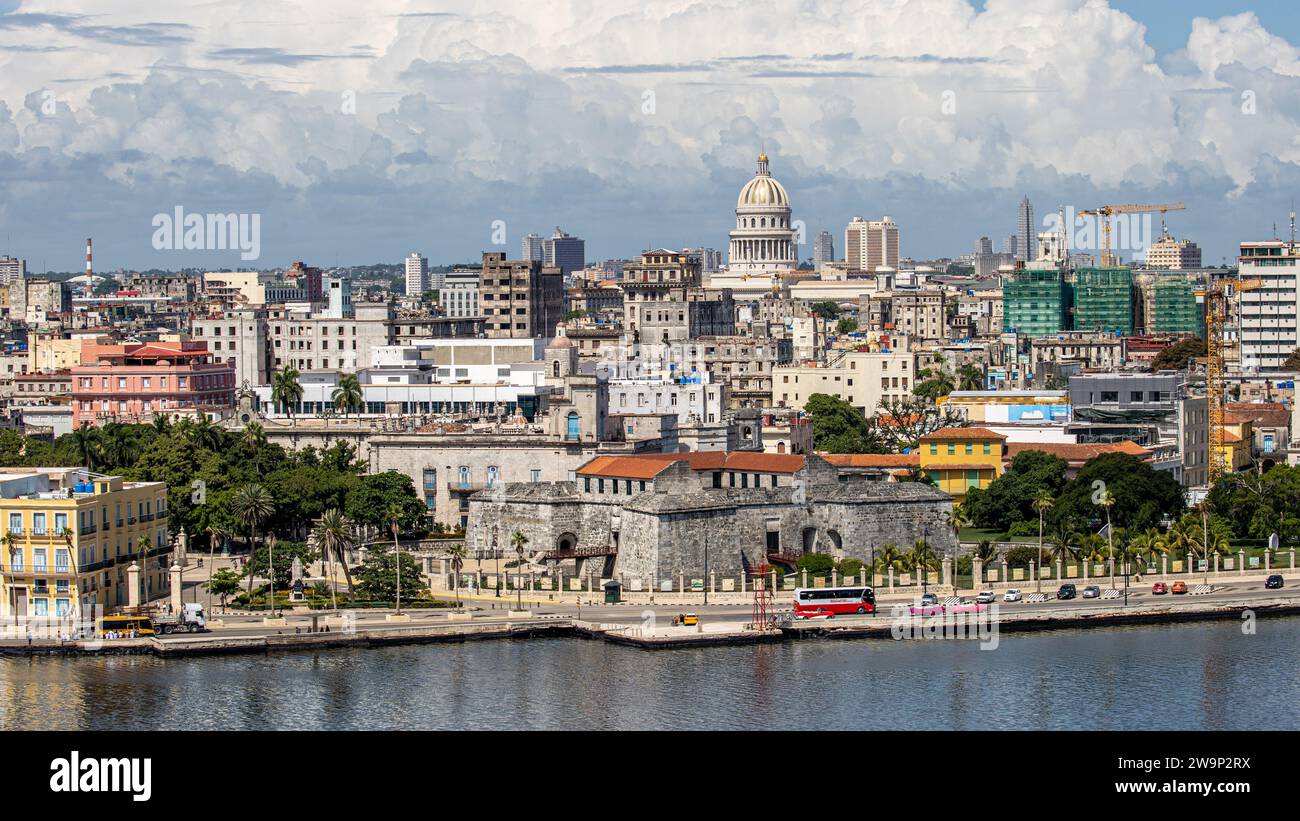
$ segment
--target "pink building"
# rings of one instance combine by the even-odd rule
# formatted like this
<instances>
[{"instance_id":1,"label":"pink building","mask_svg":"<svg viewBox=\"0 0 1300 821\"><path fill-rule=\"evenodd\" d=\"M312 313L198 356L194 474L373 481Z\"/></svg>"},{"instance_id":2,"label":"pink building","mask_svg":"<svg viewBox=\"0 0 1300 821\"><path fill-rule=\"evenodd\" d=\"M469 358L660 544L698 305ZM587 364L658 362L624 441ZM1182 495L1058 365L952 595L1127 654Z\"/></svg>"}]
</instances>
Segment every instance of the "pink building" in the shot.
<instances>
[{"instance_id":1,"label":"pink building","mask_svg":"<svg viewBox=\"0 0 1300 821\"><path fill-rule=\"evenodd\" d=\"M83 343L80 364L71 370L73 421L74 428L85 424L98 425L113 421L125 423L147 423L158 413L188 417L228 410L235 405L235 366L231 363L215 362L204 342L156 342L141 344L103 345Z\"/></svg>"}]
</instances>

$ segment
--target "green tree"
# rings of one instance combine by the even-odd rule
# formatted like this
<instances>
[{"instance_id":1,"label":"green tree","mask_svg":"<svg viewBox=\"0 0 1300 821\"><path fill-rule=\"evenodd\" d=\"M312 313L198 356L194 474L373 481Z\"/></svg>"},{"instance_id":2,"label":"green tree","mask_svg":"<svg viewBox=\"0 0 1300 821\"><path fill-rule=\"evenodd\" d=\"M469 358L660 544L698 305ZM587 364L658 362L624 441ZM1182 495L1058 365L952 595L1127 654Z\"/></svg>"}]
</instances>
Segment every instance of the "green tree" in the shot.
<instances>
[{"instance_id":1,"label":"green tree","mask_svg":"<svg viewBox=\"0 0 1300 821\"><path fill-rule=\"evenodd\" d=\"M837 323L836 328L838 334L843 335L847 335L857 330L859 326L857 320L849 317L839 319Z\"/></svg>"},{"instance_id":2,"label":"green tree","mask_svg":"<svg viewBox=\"0 0 1300 821\"><path fill-rule=\"evenodd\" d=\"M1041 491L1051 497L1056 496L1065 486L1068 464L1058 457L1034 449L1018 452L1006 471L985 488L969 490L964 504L972 521L976 526L1006 532L1019 522L1032 522L1038 524L1041 517L1034 503Z\"/></svg>"},{"instance_id":3,"label":"green tree","mask_svg":"<svg viewBox=\"0 0 1300 821\"><path fill-rule=\"evenodd\" d=\"M448 549L448 553L453 576L453 586L455 593L457 607L460 607L459 587L461 575L465 560L468 555L468 550L463 542L457 542Z\"/></svg>"},{"instance_id":4,"label":"green tree","mask_svg":"<svg viewBox=\"0 0 1300 821\"><path fill-rule=\"evenodd\" d=\"M347 559L347 554L354 544L353 523L337 508L331 508L323 512L315 530L316 542L323 554L330 561L329 584L333 609L338 609L334 600L334 583L333 566L335 562L342 565L347 583L349 599L356 600L353 582Z\"/></svg>"},{"instance_id":5,"label":"green tree","mask_svg":"<svg viewBox=\"0 0 1300 821\"><path fill-rule=\"evenodd\" d=\"M1152 361L1151 366L1151 371L1168 370L1185 370L1190 359L1207 356L1207 348L1204 340L1193 337L1178 342L1159 351Z\"/></svg>"},{"instance_id":6,"label":"green tree","mask_svg":"<svg viewBox=\"0 0 1300 821\"><path fill-rule=\"evenodd\" d=\"M416 529L427 515L424 503L420 501L410 476L391 470L383 473L361 477L356 487L348 494L345 511L350 519L377 529L386 528L389 524L388 511L395 506L399 509L399 523L401 528L408 531Z\"/></svg>"},{"instance_id":7,"label":"green tree","mask_svg":"<svg viewBox=\"0 0 1300 821\"><path fill-rule=\"evenodd\" d=\"M342 411L345 417L350 413L354 412L359 413L364 409L363 392L356 374L350 374L342 377L338 385L331 394L331 399L336 410Z\"/></svg>"},{"instance_id":8,"label":"green tree","mask_svg":"<svg viewBox=\"0 0 1300 821\"><path fill-rule=\"evenodd\" d=\"M1109 511L1111 521L1116 526L1139 531L1157 525L1164 517L1175 518L1185 511L1184 490L1170 472L1157 470L1149 463L1126 453L1107 453L1088 461L1060 492L1052 514L1052 524L1062 523L1080 531L1097 530L1106 519L1105 510L1093 503L1094 482L1100 480L1115 500Z\"/></svg>"},{"instance_id":9,"label":"green tree","mask_svg":"<svg viewBox=\"0 0 1300 821\"><path fill-rule=\"evenodd\" d=\"M225 610L228 597L238 591L240 582L240 576L228 568L223 568L214 572L210 580L202 583L210 595L218 596L223 610Z\"/></svg>"},{"instance_id":10,"label":"green tree","mask_svg":"<svg viewBox=\"0 0 1300 821\"><path fill-rule=\"evenodd\" d=\"M249 483L237 489L232 498L232 506L234 514L243 526L248 535L251 554L256 553L256 539L258 530L274 512L274 500L264 486L256 483ZM252 559L250 555L248 578L248 596L251 604L252 594Z\"/></svg>"},{"instance_id":11,"label":"green tree","mask_svg":"<svg viewBox=\"0 0 1300 821\"><path fill-rule=\"evenodd\" d=\"M815 303L810 307L810 311L816 316L824 320L831 320L837 318L840 312L838 304L833 301L828 300Z\"/></svg>"},{"instance_id":12,"label":"green tree","mask_svg":"<svg viewBox=\"0 0 1300 821\"><path fill-rule=\"evenodd\" d=\"M826 394L816 393L811 395L805 405L805 411L811 420L813 432L814 449L821 452L838 453L883 453L887 452L874 423L847 401Z\"/></svg>"},{"instance_id":13,"label":"green tree","mask_svg":"<svg viewBox=\"0 0 1300 821\"><path fill-rule=\"evenodd\" d=\"M828 576L835 564L834 558L828 554L809 552L799 557L796 566L796 571L800 573L806 571L809 578L820 576Z\"/></svg>"},{"instance_id":14,"label":"green tree","mask_svg":"<svg viewBox=\"0 0 1300 821\"><path fill-rule=\"evenodd\" d=\"M397 595L398 575L398 564L395 553L390 546L377 542L370 546L362 563L356 570L357 588L366 600L388 602L395 601ZM418 562L409 552L402 552L400 575L407 580L419 580L422 575Z\"/></svg>"},{"instance_id":15,"label":"green tree","mask_svg":"<svg viewBox=\"0 0 1300 821\"><path fill-rule=\"evenodd\" d=\"M960 368L957 374L958 390L968 391L983 390L985 383L985 374L983 370L974 364L966 364Z\"/></svg>"},{"instance_id":16,"label":"green tree","mask_svg":"<svg viewBox=\"0 0 1300 821\"><path fill-rule=\"evenodd\" d=\"M1297 348L1288 355L1282 366L1281 370L1286 371L1300 371L1300 348Z\"/></svg>"},{"instance_id":17,"label":"green tree","mask_svg":"<svg viewBox=\"0 0 1300 821\"><path fill-rule=\"evenodd\" d=\"M319 553L304 542L276 541L272 548L269 544L271 536L261 542L253 552L245 569L245 573L250 577L268 575L268 557L273 561L275 588L280 589L286 588L292 583L292 565L295 558L299 559L305 569L319 559Z\"/></svg>"},{"instance_id":18,"label":"green tree","mask_svg":"<svg viewBox=\"0 0 1300 821\"><path fill-rule=\"evenodd\" d=\"M291 367L287 367L273 375L271 395L272 402L293 419L293 407L300 402L304 394L304 390L299 380L300 376L299 371Z\"/></svg>"}]
</instances>

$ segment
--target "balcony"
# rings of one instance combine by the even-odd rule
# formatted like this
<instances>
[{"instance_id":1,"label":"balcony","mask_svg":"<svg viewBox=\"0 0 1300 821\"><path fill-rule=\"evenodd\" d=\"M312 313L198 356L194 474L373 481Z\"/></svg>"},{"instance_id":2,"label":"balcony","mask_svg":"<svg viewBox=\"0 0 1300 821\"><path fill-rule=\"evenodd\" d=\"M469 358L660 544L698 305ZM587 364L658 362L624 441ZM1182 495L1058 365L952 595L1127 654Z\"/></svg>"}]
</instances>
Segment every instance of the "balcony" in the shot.
<instances>
[{"instance_id":1,"label":"balcony","mask_svg":"<svg viewBox=\"0 0 1300 821\"><path fill-rule=\"evenodd\" d=\"M79 535L92 535L96 532L96 528L94 524L83 525L79 529Z\"/></svg>"},{"instance_id":2,"label":"balcony","mask_svg":"<svg viewBox=\"0 0 1300 821\"><path fill-rule=\"evenodd\" d=\"M29 566L25 564L10 564L0 565L0 575L27 577L32 577L36 576L58 578L71 578L77 574L69 567L56 566L52 568L48 565L39 566Z\"/></svg>"}]
</instances>

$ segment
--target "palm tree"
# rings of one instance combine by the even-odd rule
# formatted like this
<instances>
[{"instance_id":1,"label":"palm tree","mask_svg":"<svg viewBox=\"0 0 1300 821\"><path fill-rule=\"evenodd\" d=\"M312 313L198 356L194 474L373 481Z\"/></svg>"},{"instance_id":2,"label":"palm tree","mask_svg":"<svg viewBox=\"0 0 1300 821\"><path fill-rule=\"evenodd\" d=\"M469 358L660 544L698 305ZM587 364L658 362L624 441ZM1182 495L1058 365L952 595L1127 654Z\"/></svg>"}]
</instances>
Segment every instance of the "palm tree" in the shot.
<instances>
[{"instance_id":1,"label":"palm tree","mask_svg":"<svg viewBox=\"0 0 1300 821\"><path fill-rule=\"evenodd\" d=\"M1051 547L1048 553L1058 566L1058 578L1063 576L1062 565L1068 560L1078 559L1082 551L1079 535L1074 531L1062 525L1054 533L1051 538Z\"/></svg>"},{"instance_id":2,"label":"palm tree","mask_svg":"<svg viewBox=\"0 0 1300 821\"><path fill-rule=\"evenodd\" d=\"M240 437L243 444L251 453L255 470L261 474L261 461L263 453L267 445L267 438L264 427L259 422L250 422L244 429Z\"/></svg>"},{"instance_id":3,"label":"palm tree","mask_svg":"<svg viewBox=\"0 0 1300 821\"><path fill-rule=\"evenodd\" d=\"M353 531L353 522L338 508L331 508L324 511L315 530L316 540L324 555L329 558L331 566L330 575L330 588L333 609L338 609L334 600L333 563L337 560L343 567L348 586L349 600L356 600L346 554L354 544Z\"/></svg>"},{"instance_id":4,"label":"palm tree","mask_svg":"<svg viewBox=\"0 0 1300 821\"><path fill-rule=\"evenodd\" d=\"M1164 539L1161 533L1155 528L1149 528L1131 539L1126 547L1125 552L1129 560L1135 563L1139 560L1146 562L1154 562L1155 558L1165 552L1166 548Z\"/></svg>"},{"instance_id":5,"label":"palm tree","mask_svg":"<svg viewBox=\"0 0 1300 821\"><path fill-rule=\"evenodd\" d=\"M973 364L968 363L960 368L957 375L959 390L967 391L976 390L981 390L984 386L984 373L980 368Z\"/></svg>"},{"instance_id":6,"label":"palm tree","mask_svg":"<svg viewBox=\"0 0 1300 821\"><path fill-rule=\"evenodd\" d=\"M1045 488L1040 490L1035 494L1032 504L1033 509L1039 514L1038 564L1036 568L1036 592L1041 592L1041 571L1043 556L1044 519L1046 512L1052 508L1054 500L1050 492Z\"/></svg>"},{"instance_id":7,"label":"palm tree","mask_svg":"<svg viewBox=\"0 0 1300 821\"><path fill-rule=\"evenodd\" d=\"M271 397L273 404L277 405L293 420L293 406L300 402L305 392L299 381L300 372L292 367L287 367L281 371L276 372L272 378L272 386Z\"/></svg>"},{"instance_id":8,"label":"palm tree","mask_svg":"<svg viewBox=\"0 0 1300 821\"><path fill-rule=\"evenodd\" d=\"M345 417L351 412L360 412L364 409L362 388L356 375L350 374L342 377L338 385L332 393L331 398L336 410L342 411Z\"/></svg>"},{"instance_id":9,"label":"palm tree","mask_svg":"<svg viewBox=\"0 0 1300 821\"><path fill-rule=\"evenodd\" d=\"M200 414L187 429L187 434L191 442L197 447L215 451L223 450L225 435L221 429L213 424L206 414Z\"/></svg>"},{"instance_id":10,"label":"palm tree","mask_svg":"<svg viewBox=\"0 0 1300 821\"><path fill-rule=\"evenodd\" d=\"M113 422L105 426L102 432L101 441L101 454L105 463L105 467L116 468L129 467L136 459L136 445L131 426Z\"/></svg>"},{"instance_id":11,"label":"palm tree","mask_svg":"<svg viewBox=\"0 0 1300 821\"><path fill-rule=\"evenodd\" d=\"M252 557L255 549L257 530L274 513L274 503L271 493L263 486L256 483L249 483L235 490L231 498L231 507L236 517L247 530L249 541L248 594L250 605L252 597L252 580L253 574ZM272 569L268 569L268 575L274 574Z\"/></svg>"},{"instance_id":12,"label":"palm tree","mask_svg":"<svg viewBox=\"0 0 1300 821\"><path fill-rule=\"evenodd\" d=\"M878 568L882 573L886 573L889 568L899 569L903 555L896 544L888 543L881 546L878 552L877 562Z\"/></svg>"},{"instance_id":13,"label":"palm tree","mask_svg":"<svg viewBox=\"0 0 1300 821\"><path fill-rule=\"evenodd\" d=\"M1113 547L1113 529L1111 521L1111 509L1115 504L1116 499L1113 493L1107 489L1102 492L1101 499L1099 503L1105 511L1107 523L1107 540L1109 551L1110 588L1115 590L1115 567Z\"/></svg>"},{"instance_id":14,"label":"palm tree","mask_svg":"<svg viewBox=\"0 0 1300 821\"><path fill-rule=\"evenodd\" d=\"M511 542L517 557L518 579L516 583L517 599L517 608L522 610L521 591L520 583L522 580L522 573L524 558L524 550L529 541L528 537L524 535L521 531L516 530L512 535Z\"/></svg>"},{"instance_id":15,"label":"palm tree","mask_svg":"<svg viewBox=\"0 0 1300 821\"><path fill-rule=\"evenodd\" d=\"M72 442L79 460L88 470L94 470L100 466L100 456L101 452L100 439L100 431L87 422L70 433Z\"/></svg>"},{"instance_id":16,"label":"palm tree","mask_svg":"<svg viewBox=\"0 0 1300 821\"><path fill-rule=\"evenodd\" d=\"M154 415L151 423L154 433L161 437L170 434L172 426L170 414L160 412Z\"/></svg>"},{"instance_id":17,"label":"palm tree","mask_svg":"<svg viewBox=\"0 0 1300 821\"><path fill-rule=\"evenodd\" d=\"M448 549L449 556L453 574L453 584L455 593L457 608L461 604L459 596L459 585L460 575L468 552L463 542L454 545Z\"/></svg>"}]
</instances>

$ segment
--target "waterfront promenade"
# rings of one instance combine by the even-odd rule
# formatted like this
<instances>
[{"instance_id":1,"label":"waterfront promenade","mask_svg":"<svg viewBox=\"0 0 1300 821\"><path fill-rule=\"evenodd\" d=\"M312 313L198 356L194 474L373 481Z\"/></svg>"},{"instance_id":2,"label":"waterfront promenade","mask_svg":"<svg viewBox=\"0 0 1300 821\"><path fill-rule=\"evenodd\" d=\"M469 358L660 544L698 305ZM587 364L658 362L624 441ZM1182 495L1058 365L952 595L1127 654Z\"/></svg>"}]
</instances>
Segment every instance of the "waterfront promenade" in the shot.
<instances>
[{"instance_id":1,"label":"waterfront promenade","mask_svg":"<svg viewBox=\"0 0 1300 821\"><path fill-rule=\"evenodd\" d=\"M557 601L476 594L462 597L462 608L409 608L400 616L386 610L285 611L275 620L259 613L235 612L212 615L208 633L136 639L76 641L7 639L0 642L0 653L148 653L166 656L219 653L236 653L526 637L581 636L652 648L777 641L830 636L890 639L900 624L919 631L943 616L921 619L906 615L912 595L883 595L875 616L841 616L832 620L790 621L788 601L776 601L779 628L758 630L752 628L752 604L735 598L703 605L701 594L687 594L684 601L604 604L576 596ZM1300 589L1265 590L1261 578L1219 585L1205 595L1152 595L1149 587L1130 591L1128 603L1115 599L998 603L987 612L986 623L1007 632L1112 624L1159 623L1300 613ZM699 624L691 627L673 626L673 616L683 611L699 614Z\"/></svg>"}]
</instances>

